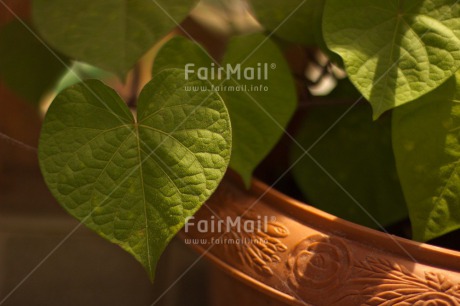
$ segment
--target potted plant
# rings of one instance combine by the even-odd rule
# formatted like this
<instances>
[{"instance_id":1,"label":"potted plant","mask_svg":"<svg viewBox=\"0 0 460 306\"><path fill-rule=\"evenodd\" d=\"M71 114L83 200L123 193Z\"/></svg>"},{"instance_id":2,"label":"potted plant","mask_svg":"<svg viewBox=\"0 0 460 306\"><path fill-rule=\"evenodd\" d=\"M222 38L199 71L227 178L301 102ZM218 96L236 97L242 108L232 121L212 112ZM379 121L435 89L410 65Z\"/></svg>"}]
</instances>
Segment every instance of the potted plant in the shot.
<instances>
[{"instance_id":1,"label":"potted plant","mask_svg":"<svg viewBox=\"0 0 460 306\"><path fill-rule=\"evenodd\" d=\"M460 10L455 0L399 2L326 0L322 1L293 0L281 3L270 1L180 1L67 1L33 0L30 22L21 18L4 26L0 34L0 73L6 84L29 100L40 100L44 115L37 154L43 179L56 200L79 222L128 252L144 267L153 282L157 263L169 242L181 231L182 239L233 277L217 274L213 286L228 289L213 296L213 305L232 305L236 303L286 305L451 305L460 304L460 253L422 243L460 229L460 192L457 171L458 154L458 70L460 66ZM40 66L32 56L21 62L25 70L18 74L18 50L40 57ZM8 2L0 3L11 15L16 15ZM195 22L183 21L190 12ZM311 208L293 197L316 206ZM292 197L281 194L275 186Z\"/></svg>"}]
</instances>

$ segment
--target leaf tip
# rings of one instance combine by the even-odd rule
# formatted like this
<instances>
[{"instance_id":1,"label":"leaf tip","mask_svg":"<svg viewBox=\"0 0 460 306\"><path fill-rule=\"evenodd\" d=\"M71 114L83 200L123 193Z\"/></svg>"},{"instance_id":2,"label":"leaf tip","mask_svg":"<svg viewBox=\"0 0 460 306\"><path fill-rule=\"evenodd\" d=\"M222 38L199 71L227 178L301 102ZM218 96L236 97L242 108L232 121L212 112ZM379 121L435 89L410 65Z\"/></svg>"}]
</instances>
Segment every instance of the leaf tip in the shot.
<instances>
[{"instance_id":1,"label":"leaf tip","mask_svg":"<svg viewBox=\"0 0 460 306\"><path fill-rule=\"evenodd\" d=\"M155 268L151 269L148 269L147 271L149 279L151 284L153 285L155 281Z\"/></svg>"},{"instance_id":2,"label":"leaf tip","mask_svg":"<svg viewBox=\"0 0 460 306\"><path fill-rule=\"evenodd\" d=\"M244 167L240 167L242 166L231 162L230 164L230 168L240 177L242 182L244 186L247 190L250 189L250 188L252 184L252 175L253 169L249 169Z\"/></svg>"},{"instance_id":3,"label":"leaf tip","mask_svg":"<svg viewBox=\"0 0 460 306\"><path fill-rule=\"evenodd\" d=\"M247 190L250 189L250 188L252 184L252 175L250 174L248 175L241 175L242 181L243 179L244 186Z\"/></svg>"},{"instance_id":4,"label":"leaf tip","mask_svg":"<svg viewBox=\"0 0 460 306\"><path fill-rule=\"evenodd\" d=\"M375 105L371 104L373 112L372 113L372 117L373 121L377 121L380 117L387 109L382 109L382 107L375 107Z\"/></svg>"}]
</instances>

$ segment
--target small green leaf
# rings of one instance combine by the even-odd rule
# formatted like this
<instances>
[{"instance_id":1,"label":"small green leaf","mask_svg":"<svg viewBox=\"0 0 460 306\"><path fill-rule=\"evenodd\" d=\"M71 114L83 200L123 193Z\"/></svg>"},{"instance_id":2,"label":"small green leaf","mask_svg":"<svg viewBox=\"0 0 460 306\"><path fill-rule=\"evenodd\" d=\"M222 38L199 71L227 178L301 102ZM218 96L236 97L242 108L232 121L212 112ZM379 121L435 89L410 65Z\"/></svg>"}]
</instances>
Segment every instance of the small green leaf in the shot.
<instances>
[{"instance_id":1,"label":"small green leaf","mask_svg":"<svg viewBox=\"0 0 460 306\"><path fill-rule=\"evenodd\" d=\"M239 64L242 72L240 80L235 74L230 80L225 80L225 72L220 80L215 70L215 79L211 77L211 69L207 69L208 77L224 100L228 108L232 122L233 136L233 148L230 166L240 174L248 186L254 169L270 151L280 138L296 107L296 91L287 65L282 55L275 45L263 35L256 34L252 35L235 37L231 40L221 65L225 68L230 64L233 69ZM198 75L200 68L211 67L213 61L209 57L198 45L182 37L176 37L168 42L158 53L154 66L153 71L160 71L165 67L173 67L184 68L188 64L195 64L187 69L191 71L188 75ZM250 69L254 68L255 80L250 80L243 76L243 72L246 68ZM257 77L258 67L261 71L261 81ZM217 63L214 67L218 67Z\"/></svg>"},{"instance_id":2,"label":"small green leaf","mask_svg":"<svg viewBox=\"0 0 460 306\"><path fill-rule=\"evenodd\" d=\"M293 115L297 105L297 94L290 71L281 53L273 42L261 34L236 37L230 41L223 63L234 66L240 63L243 70L247 68L256 68L260 63L267 73L267 80L252 80L243 78L239 80L232 79L225 82L222 86L242 86L248 88L262 88L256 91L249 90L240 92L225 90L220 92L229 110L233 125L234 149L230 165L235 170L240 173L244 181L248 184L255 168L272 149L284 133L284 129Z\"/></svg>"},{"instance_id":3,"label":"small green leaf","mask_svg":"<svg viewBox=\"0 0 460 306\"><path fill-rule=\"evenodd\" d=\"M37 103L46 91L50 90L61 74L65 71L68 60L60 54L53 55L31 31L36 31L29 25L24 25L18 21L14 21L0 29L0 76L11 89L30 102Z\"/></svg>"},{"instance_id":4,"label":"small green leaf","mask_svg":"<svg viewBox=\"0 0 460 306\"><path fill-rule=\"evenodd\" d=\"M251 0L250 2L258 21L270 32L274 31L274 35L288 41L308 45L315 45L322 39L321 26L321 19L325 0L287 0L283 1L271 0Z\"/></svg>"},{"instance_id":5,"label":"small green leaf","mask_svg":"<svg viewBox=\"0 0 460 306\"><path fill-rule=\"evenodd\" d=\"M325 40L329 48L343 58L347 72L351 80L366 99L370 101L375 118L379 117L383 112L418 98L442 84L460 68L460 7L455 0L414 0L410 1L352 0L328 0L324 8L323 29Z\"/></svg>"},{"instance_id":6,"label":"small green leaf","mask_svg":"<svg viewBox=\"0 0 460 306\"><path fill-rule=\"evenodd\" d=\"M185 81L181 70L165 70L146 85L139 97L137 122L133 117L128 108L114 91L99 81L92 80L72 86L59 94L52 104L46 116L40 139L39 156L41 169L48 187L59 202L68 212L106 239L119 245L134 256L146 269L152 279L158 259L171 238L181 229L187 217L193 215L217 187L225 172L229 162L231 146L230 120L224 103L217 93L185 91L185 86L202 85L206 82L194 79Z\"/></svg>"},{"instance_id":7,"label":"small green leaf","mask_svg":"<svg viewBox=\"0 0 460 306\"><path fill-rule=\"evenodd\" d=\"M73 58L116 73L122 77L130 70L141 56L169 31L184 19L196 1L170 0L76 0L34 0L33 5L33 17L39 31L51 45L65 54Z\"/></svg>"},{"instance_id":8,"label":"small green leaf","mask_svg":"<svg viewBox=\"0 0 460 306\"><path fill-rule=\"evenodd\" d=\"M460 103L460 74L458 74L434 91L416 101L395 110L393 116L393 145L399 174L407 202L415 240L426 241L454 230L460 228Z\"/></svg>"},{"instance_id":9,"label":"small green leaf","mask_svg":"<svg viewBox=\"0 0 460 306\"><path fill-rule=\"evenodd\" d=\"M407 216L407 212L404 198L396 171L391 144L391 122L388 117L372 123L371 114L371 108L366 104L358 104L319 142L309 152L319 165L315 163L308 155L304 155L293 168L293 174L301 190L312 205L342 218L374 228L379 227L369 215L385 226L401 220ZM302 125L296 138L307 151L319 138L350 106L341 106L320 106L311 110ZM291 163L295 163L305 152L293 143L291 154ZM333 180L337 181L349 194L348 196ZM349 196L350 194L359 204L355 203ZM328 172L333 178L329 177L324 170Z\"/></svg>"}]
</instances>

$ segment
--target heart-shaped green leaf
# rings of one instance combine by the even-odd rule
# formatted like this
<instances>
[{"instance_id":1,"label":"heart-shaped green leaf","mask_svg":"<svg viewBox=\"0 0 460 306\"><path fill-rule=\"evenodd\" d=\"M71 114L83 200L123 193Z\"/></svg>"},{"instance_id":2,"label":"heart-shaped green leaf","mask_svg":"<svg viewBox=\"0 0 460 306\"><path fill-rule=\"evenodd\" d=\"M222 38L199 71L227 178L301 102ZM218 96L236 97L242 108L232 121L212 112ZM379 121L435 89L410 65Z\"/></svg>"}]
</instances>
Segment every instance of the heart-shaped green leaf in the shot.
<instances>
[{"instance_id":1,"label":"heart-shaped green leaf","mask_svg":"<svg viewBox=\"0 0 460 306\"><path fill-rule=\"evenodd\" d=\"M219 95L213 92L191 92L186 90L186 86L203 86L206 82L194 79L184 81L184 71L176 70L166 70L157 75L141 92L138 102L137 120L134 119L128 108L114 91L98 81L92 80L72 86L58 95L47 113L40 138L39 155L41 169L48 187L59 202L67 211L103 237L119 245L134 256L146 269L153 280L157 261L171 238L181 229L187 217L193 215L204 201L213 193L223 176L229 162L231 147L231 136L230 121L225 105Z\"/></svg>"},{"instance_id":2,"label":"heart-shaped green leaf","mask_svg":"<svg viewBox=\"0 0 460 306\"><path fill-rule=\"evenodd\" d=\"M436 88L448 79L460 66L460 7L456 0L417 0L405 1L393 0L389 1L373 0L328 0L325 5L323 21L323 29L325 40L329 48L339 54L343 59L350 78L357 88L372 105L375 119L387 110L411 101Z\"/></svg>"},{"instance_id":3,"label":"heart-shaped green leaf","mask_svg":"<svg viewBox=\"0 0 460 306\"><path fill-rule=\"evenodd\" d=\"M67 0L33 0L33 15L36 26L45 39L54 47L70 57L116 73L121 76L125 75L141 56L169 31L182 21L190 10L197 1L170 0Z\"/></svg>"},{"instance_id":4,"label":"heart-shaped green leaf","mask_svg":"<svg viewBox=\"0 0 460 306\"><path fill-rule=\"evenodd\" d=\"M417 100L395 110L393 114L393 146L397 163L397 167L408 206L413 230L414 239L424 241L437 237L456 229L460 228L460 98L460 74L458 73L436 90Z\"/></svg>"},{"instance_id":5,"label":"heart-shaped green leaf","mask_svg":"<svg viewBox=\"0 0 460 306\"><path fill-rule=\"evenodd\" d=\"M268 39L264 35L254 34L255 35L239 36L235 37L230 40L227 51L221 64L223 68L222 77L218 79L218 71L212 78L210 66L218 67L200 46L189 40L182 37L176 37L164 45L157 55L153 69L154 73L168 67L186 68L189 76L200 75L206 77L213 83L215 89L223 98L228 108L232 120L233 140L232 156L230 166L241 175L246 184L249 184L254 169L270 151L280 138L296 107L296 92L290 71L281 53L273 42ZM229 64L232 70L239 65L241 73L240 78L235 74L230 80L226 79L225 71L229 71ZM244 77L244 69L254 69L254 79ZM260 70L260 78L256 76ZM200 67L204 69L200 73ZM207 70L208 76L204 75Z\"/></svg>"}]
</instances>

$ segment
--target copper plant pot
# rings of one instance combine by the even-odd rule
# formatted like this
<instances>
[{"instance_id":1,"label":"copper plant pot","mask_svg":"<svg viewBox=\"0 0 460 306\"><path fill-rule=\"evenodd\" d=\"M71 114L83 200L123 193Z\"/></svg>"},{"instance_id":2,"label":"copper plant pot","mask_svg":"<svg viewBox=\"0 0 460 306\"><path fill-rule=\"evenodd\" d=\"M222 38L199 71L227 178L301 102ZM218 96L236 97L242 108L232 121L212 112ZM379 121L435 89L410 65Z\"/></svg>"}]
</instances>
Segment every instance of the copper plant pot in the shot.
<instances>
[{"instance_id":1,"label":"copper plant pot","mask_svg":"<svg viewBox=\"0 0 460 306\"><path fill-rule=\"evenodd\" d=\"M181 234L184 241L226 273L218 273L212 284L221 290L214 290L213 305L340 305L460 305L460 252L453 251L385 234L338 218L288 197L255 180L250 190L246 191L235 177L226 176L217 191ZM255 230L247 225L247 231L232 224L229 232L224 224L219 232L217 228L218 220L234 219L240 215L242 224L249 220L255 221ZM209 228L204 228L206 222ZM215 229L211 230L213 222Z\"/></svg>"}]
</instances>

